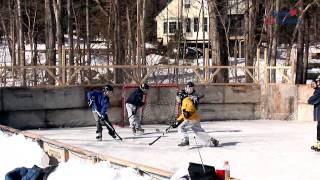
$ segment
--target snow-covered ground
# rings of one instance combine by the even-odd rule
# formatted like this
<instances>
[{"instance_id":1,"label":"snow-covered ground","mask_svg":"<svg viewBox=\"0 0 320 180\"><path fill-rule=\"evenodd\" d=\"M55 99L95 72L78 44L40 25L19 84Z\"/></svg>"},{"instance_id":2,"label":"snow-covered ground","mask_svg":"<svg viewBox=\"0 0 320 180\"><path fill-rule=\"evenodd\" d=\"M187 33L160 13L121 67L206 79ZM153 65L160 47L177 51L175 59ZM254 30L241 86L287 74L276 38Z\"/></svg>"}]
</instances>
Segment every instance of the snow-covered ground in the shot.
<instances>
[{"instance_id":1,"label":"snow-covered ground","mask_svg":"<svg viewBox=\"0 0 320 180\"><path fill-rule=\"evenodd\" d=\"M146 134L141 136L133 136L128 127L122 128L116 127L117 132L123 137L124 141L120 142L114 141L104 130L103 135L104 140L101 142L95 142L95 127L74 128L66 129L34 130L30 131L58 141L99 153L105 154L130 161L143 164L168 171L176 172L180 175L187 172L187 167L189 162L201 163L198 151L199 150L205 164L214 166L218 169L222 169L224 161L229 161L231 168L231 175L242 180L276 180L280 179L291 180L315 180L320 179L320 152L314 152L309 147L315 143L316 129L316 122L310 122L283 121L271 120L250 120L248 121L230 121L202 122L204 129L221 142L221 147L213 148L201 146L201 142L193 137L195 135L190 133L191 141L190 147L178 147L179 139L177 131L173 130L153 145L149 147L148 143L152 142L157 136L162 134L155 129L164 130L167 125L145 125L146 130ZM177 175L171 179L177 179Z\"/></svg>"},{"instance_id":2,"label":"snow-covered ground","mask_svg":"<svg viewBox=\"0 0 320 180\"><path fill-rule=\"evenodd\" d=\"M16 168L21 167L25 167L30 168L34 165L44 168L44 167L48 166L49 160L48 156L46 155L37 143L30 140L21 135L17 135L9 136L0 131L0 145L1 149L0 158L0 179L4 179L5 175L10 171ZM92 179L99 180L128 180L128 177L133 180L145 180L152 179L149 177L143 177L138 175L136 171L130 168L115 168L111 166L109 162L101 162L96 164L92 164L84 162L77 160L71 160L65 163L60 163L57 169L53 172L52 172L48 178L48 180L68 180L66 179L88 180Z\"/></svg>"}]
</instances>

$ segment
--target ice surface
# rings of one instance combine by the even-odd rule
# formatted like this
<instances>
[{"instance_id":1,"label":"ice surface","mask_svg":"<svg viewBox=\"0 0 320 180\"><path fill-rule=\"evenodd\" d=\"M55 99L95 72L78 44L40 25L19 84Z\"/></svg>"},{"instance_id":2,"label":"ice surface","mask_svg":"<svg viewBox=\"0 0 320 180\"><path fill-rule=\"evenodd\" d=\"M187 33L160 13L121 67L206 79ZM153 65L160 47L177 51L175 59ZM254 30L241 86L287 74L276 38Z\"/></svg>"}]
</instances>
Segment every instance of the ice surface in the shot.
<instances>
[{"instance_id":1,"label":"ice surface","mask_svg":"<svg viewBox=\"0 0 320 180\"><path fill-rule=\"evenodd\" d=\"M176 130L172 131L153 145L149 147L148 143L152 142L162 132L156 132L156 128L163 130L168 126L164 125L146 125L146 134L141 136L133 136L129 128L116 127L116 129L123 138L125 142L115 142L104 130L103 135L104 140L101 142L96 142L95 137L95 127L64 129L37 130L33 132L58 141L66 143L92 151L143 164L161 169L179 173L180 175L185 173L189 162L201 163L198 151L199 150L205 164L212 165L221 170L224 161L229 161L231 168L231 176L245 180L256 180L285 179L295 180L307 179L309 180L320 179L320 153L311 150L310 146L315 143L316 129L316 123L312 122L281 121L269 120L249 121L230 121L202 122L202 125L210 135L220 140L222 146L217 148L203 147L200 141L193 138L194 134L190 133L191 145L188 147L177 147L180 139Z\"/></svg>"}]
</instances>

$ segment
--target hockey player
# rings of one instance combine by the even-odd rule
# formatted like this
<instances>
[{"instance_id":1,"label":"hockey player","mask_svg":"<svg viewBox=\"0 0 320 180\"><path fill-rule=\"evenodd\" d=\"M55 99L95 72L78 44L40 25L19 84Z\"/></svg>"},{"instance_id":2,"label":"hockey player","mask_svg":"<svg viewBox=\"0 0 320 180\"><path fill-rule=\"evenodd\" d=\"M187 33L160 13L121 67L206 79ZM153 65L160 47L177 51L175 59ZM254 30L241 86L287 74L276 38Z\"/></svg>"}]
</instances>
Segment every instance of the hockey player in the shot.
<instances>
[{"instance_id":1,"label":"hockey player","mask_svg":"<svg viewBox=\"0 0 320 180\"><path fill-rule=\"evenodd\" d=\"M186 90L182 90L177 93L177 102L181 102L181 113L177 120L172 124L172 128L177 128L179 126L178 131L182 139L182 142L177 146L188 146L189 144L189 138L187 132L190 128L206 145L211 146L218 146L219 142L219 141L209 136L201 126L199 116L195 107L192 100L191 99L185 91Z\"/></svg>"},{"instance_id":2,"label":"hockey player","mask_svg":"<svg viewBox=\"0 0 320 180\"><path fill-rule=\"evenodd\" d=\"M320 151L320 87L320 76L318 76L318 77L312 84L313 89L314 87L314 92L312 96L308 99L308 103L314 105L314 112L313 110L314 121L317 121L317 143L313 146L311 147L313 150Z\"/></svg>"},{"instance_id":3,"label":"hockey player","mask_svg":"<svg viewBox=\"0 0 320 180\"><path fill-rule=\"evenodd\" d=\"M104 86L102 91L98 90L89 91L87 94L87 98L89 106L90 106L93 113L94 118L96 121L96 139L99 141L103 140L102 139L102 124L105 123L108 130L109 135L113 137L114 138L116 138L115 131L113 127L111 122L109 121L107 111L110 105L109 96L113 91L113 87L111 85L107 85L105 86Z\"/></svg>"},{"instance_id":4,"label":"hockey player","mask_svg":"<svg viewBox=\"0 0 320 180\"><path fill-rule=\"evenodd\" d=\"M144 83L145 84L141 84L138 89L137 89L129 95L126 101L126 106L129 122L132 129L133 134L140 133L144 133L144 129L141 126L141 122L140 115L138 109L144 105L145 103L143 102L144 96L147 92L149 88L148 84Z\"/></svg>"}]
</instances>

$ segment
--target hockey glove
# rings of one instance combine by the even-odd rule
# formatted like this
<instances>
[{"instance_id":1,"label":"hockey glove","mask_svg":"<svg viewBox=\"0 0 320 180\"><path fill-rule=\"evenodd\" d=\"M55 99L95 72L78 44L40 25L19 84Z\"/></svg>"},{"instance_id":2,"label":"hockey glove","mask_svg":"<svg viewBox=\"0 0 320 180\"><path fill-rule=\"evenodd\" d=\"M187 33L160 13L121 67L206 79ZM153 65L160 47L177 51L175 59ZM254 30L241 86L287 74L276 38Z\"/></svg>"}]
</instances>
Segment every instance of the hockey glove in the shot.
<instances>
[{"instance_id":1,"label":"hockey glove","mask_svg":"<svg viewBox=\"0 0 320 180\"><path fill-rule=\"evenodd\" d=\"M134 116L135 115L137 111L137 107L134 107L130 110L132 110L132 115Z\"/></svg>"},{"instance_id":2,"label":"hockey glove","mask_svg":"<svg viewBox=\"0 0 320 180\"><path fill-rule=\"evenodd\" d=\"M176 128L184 121L182 120L177 120L171 125L172 128Z\"/></svg>"},{"instance_id":3,"label":"hockey glove","mask_svg":"<svg viewBox=\"0 0 320 180\"><path fill-rule=\"evenodd\" d=\"M115 130L109 130L108 134L115 139L116 139Z\"/></svg>"},{"instance_id":4,"label":"hockey glove","mask_svg":"<svg viewBox=\"0 0 320 180\"><path fill-rule=\"evenodd\" d=\"M140 107L144 106L146 104L143 102L139 102L138 105Z\"/></svg>"},{"instance_id":5,"label":"hockey glove","mask_svg":"<svg viewBox=\"0 0 320 180\"><path fill-rule=\"evenodd\" d=\"M189 118L192 116L191 112L189 112L185 110L183 110L183 112L184 118L188 119Z\"/></svg>"},{"instance_id":6,"label":"hockey glove","mask_svg":"<svg viewBox=\"0 0 320 180\"><path fill-rule=\"evenodd\" d=\"M100 120L103 121L105 120L106 116L104 115L100 115Z\"/></svg>"},{"instance_id":7,"label":"hockey glove","mask_svg":"<svg viewBox=\"0 0 320 180\"><path fill-rule=\"evenodd\" d=\"M89 107L92 107L94 102L93 98L92 100L91 98L88 103Z\"/></svg>"}]
</instances>

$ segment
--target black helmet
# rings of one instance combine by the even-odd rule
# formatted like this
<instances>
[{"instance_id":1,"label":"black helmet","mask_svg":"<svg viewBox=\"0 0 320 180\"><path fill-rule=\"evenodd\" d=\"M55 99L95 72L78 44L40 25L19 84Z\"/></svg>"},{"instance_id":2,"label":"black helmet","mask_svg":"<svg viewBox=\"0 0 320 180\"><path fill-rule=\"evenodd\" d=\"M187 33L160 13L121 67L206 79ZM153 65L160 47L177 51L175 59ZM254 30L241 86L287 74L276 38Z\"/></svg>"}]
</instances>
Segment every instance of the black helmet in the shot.
<instances>
[{"instance_id":1,"label":"black helmet","mask_svg":"<svg viewBox=\"0 0 320 180\"><path fill-rule=\"evenodd\" d=\"M320 81L320 75L313 81L318 82Z\"/></svg>"},{"instance_id":2,"label":"black helmet","mask_svg":"<svg viewBox=\"0 0 320 180\"><path fill-rule=\"evenodd\" d=\"M146 83L144 83L140 85L140 89L143 91L148 90L149 89L149 85Z\"/></svg>"},{"instance_id":3,"label":"black helmet","mask_svg":"<svg viewBox=\"0 0 320 180\"><path fill-rule=\"evenodd\" d=\"M194 87L194 83L190 81L190 82L187 83L187 86L190 87Z\"/></svg>"},{"instance_id":4,"label":"black helmet","mask_svg":"<svg viewBox=\"0 0 320 180\"><path fill-rule=\"evenodd\" d=\"M113 91L113 87L112 86L108 84L109 85L105 85L103 88L104 93L105 92L109 91Z\"/></svg>"},{"instance_id":5,"label":"black helmet","mask_svg":"<svg viewBox=\"0 0 320 180\"><path fill-rule=\"evenodd\" d=\"M177 97L178 97L182 100L187 97L188 97L188 95L186 91L185 90L181 90L177 92Z\"/></svg>"}]
</instances>

